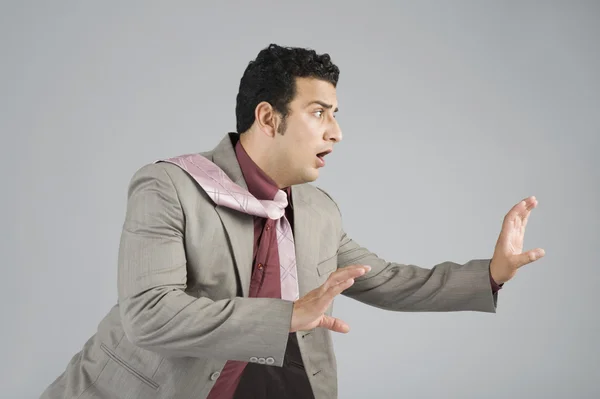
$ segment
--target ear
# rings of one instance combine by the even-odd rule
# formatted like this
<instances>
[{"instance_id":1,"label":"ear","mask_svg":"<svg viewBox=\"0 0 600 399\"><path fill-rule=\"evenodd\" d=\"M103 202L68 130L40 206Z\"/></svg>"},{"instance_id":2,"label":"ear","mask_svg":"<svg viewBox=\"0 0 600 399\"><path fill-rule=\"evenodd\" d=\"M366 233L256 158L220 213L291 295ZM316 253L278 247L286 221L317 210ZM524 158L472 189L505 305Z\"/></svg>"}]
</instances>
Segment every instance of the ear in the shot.
<instances>
[{"instance_id":1,"label":"ear","mask_svg":"<svg viewBox=\"0 0 600 399\"><path fill-rule=\"evenodd\" d=\"M255 121L260 131L269 136L270 137L274 137L276 134L278 124L280 119L278 114L272 106L268 102L264 101L257 105L255 112Z\"/></svg>"}]
</instances>

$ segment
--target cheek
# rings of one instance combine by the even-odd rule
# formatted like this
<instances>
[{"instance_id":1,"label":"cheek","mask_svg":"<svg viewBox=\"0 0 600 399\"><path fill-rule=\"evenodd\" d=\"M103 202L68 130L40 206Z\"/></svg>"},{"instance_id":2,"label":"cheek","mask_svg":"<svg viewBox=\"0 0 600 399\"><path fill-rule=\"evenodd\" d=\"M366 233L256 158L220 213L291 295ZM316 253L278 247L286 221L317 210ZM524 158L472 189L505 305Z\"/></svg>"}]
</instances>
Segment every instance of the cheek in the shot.
<instances>
[{"instance_id":1,"label":"cheek","mask_svg":"<svg viewBox=\"0 0 600 399\"><path fill-rule=\"evenodd\" d=\"M302 138L293 141L288 149L289 158L299 161L305 160L311 157L311 155L315 155L314 152L314 146L309 145L306 139L300 139Z\"/></svg>"},{"instance_id":2,"label":"cheek","mask_svg":"<svg viewBox=\"0 0 600 399\"><path fill-rule=\"evenodd\" d=\"M302 144L298 144L298 145L291 149L291 153L289 155L289 162L301 167L302 166L307 162L309 157L308 153L305 148L299 146Z\"/></svg>"}]
</instances>

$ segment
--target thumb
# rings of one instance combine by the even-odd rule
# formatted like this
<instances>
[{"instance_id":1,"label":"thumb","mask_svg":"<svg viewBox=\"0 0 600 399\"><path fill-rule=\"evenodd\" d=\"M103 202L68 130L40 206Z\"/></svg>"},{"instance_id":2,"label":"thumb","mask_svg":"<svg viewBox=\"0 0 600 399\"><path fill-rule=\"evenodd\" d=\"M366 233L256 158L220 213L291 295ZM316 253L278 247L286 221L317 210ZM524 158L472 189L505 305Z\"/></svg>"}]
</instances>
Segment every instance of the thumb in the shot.
<instances>
[{"instance_id":1,"label":"thumb","mask_svg":"<svg viewBox=\"0 0 600 399\"><path fill-rule=\"evenodd\" d=\"M350 329L348 325L340 319L335 318L327 315L323 315L319 326L336 332L345 333L349 332Z\"/></svg>"},{"instance_id":2,"label":"thumb","mask_svg":"<svg viewBox=\"0 0 600 399\"><path fill-rule=\"evenodd\" d=\"M530 250L521 254L517 255L517 267L521 267L525 265L535 261L541 258L545 255L545 251L544 250L540 248L535 248L537 249Z\"/></svg>"}]
</instances>

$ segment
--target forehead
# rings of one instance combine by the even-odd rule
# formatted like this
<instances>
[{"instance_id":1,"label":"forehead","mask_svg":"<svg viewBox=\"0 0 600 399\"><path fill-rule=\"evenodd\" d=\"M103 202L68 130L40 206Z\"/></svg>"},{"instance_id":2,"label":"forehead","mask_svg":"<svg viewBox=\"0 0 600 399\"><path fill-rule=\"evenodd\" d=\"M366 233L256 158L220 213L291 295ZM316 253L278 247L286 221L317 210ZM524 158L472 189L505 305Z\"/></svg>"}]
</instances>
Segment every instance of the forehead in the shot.
<instances>
[{"instance_id":1,"label":"forehead","mask_svg":"<svg viewBox=\"0 0 600 399\"><path fill-rule=\"evenodd\" d=\"M304 107L314 101L320 101L332 105L335 109L338 105L337 103L336 88L331 83L315 78L296 78L296 94L292 102L295 106Z\"/></svg>"}]
</instances>

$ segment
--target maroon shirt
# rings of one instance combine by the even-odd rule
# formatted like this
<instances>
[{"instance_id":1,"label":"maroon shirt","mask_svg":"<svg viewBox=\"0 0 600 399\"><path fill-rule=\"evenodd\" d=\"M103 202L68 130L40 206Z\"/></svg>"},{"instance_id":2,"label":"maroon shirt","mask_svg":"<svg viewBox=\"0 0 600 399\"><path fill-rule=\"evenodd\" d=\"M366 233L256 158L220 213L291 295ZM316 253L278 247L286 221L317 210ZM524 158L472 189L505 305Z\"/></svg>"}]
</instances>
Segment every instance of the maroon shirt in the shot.
<instances>
[{"instance_id":1,"label":"maroon shirt","mask_svg":"<svg viewBox=\"0 0 600 399\"><path fill-rule=\"evenodd\" d=\"M259 217L254 217L254 231L253 270L250 283L249 297L281 298L280 279L279 269L280 270L276 231L274 227L275 221ZM263 171L254 163L242 146L239 140L234 144L237 158L249 191L256 198L264 200L273 200L278 190L277 184ZM240 361L228 361L206 399L233 399L237 388L248 363ZM284 364L283 368L290 367L289 363L303 368L294 335L290 333L286 357L295 357ZM293 228L293 205L291 201L291 188L289 187L284 190L287 194L288 202L285 212L287 218ZM493 293L497 292L502 287L497 285L490 275L490 279ZM279 378L277 374L265 374L260 378ZM298 380L308 388L308 380ZM274 366L258 365L258 367L272 367ZM282 381L273 381L275 385Z\"/></svg>"},{"instance_id":2,"label":"maroon shirt","mask_svg":"<svg viewBox=\"0 0 600 399\"><path fill-rule=\"evenodd\" d=\"M279 257L275 225L275 220L254 216L254 225L253 270L250 283L249 297L281 298ZM277 184L253 162L238 140L235 146L236 155L250 193L257 198L263 200L273 200L278 190ZM213 387L207 399L231 399L234 395L247 362L237 361L228 361L222 371L217 381ZM288 205L285 211L286 216L293 227L293 217L291 199L291 187L285 190L288 200Z\"/></svg>"}]
</instances>

